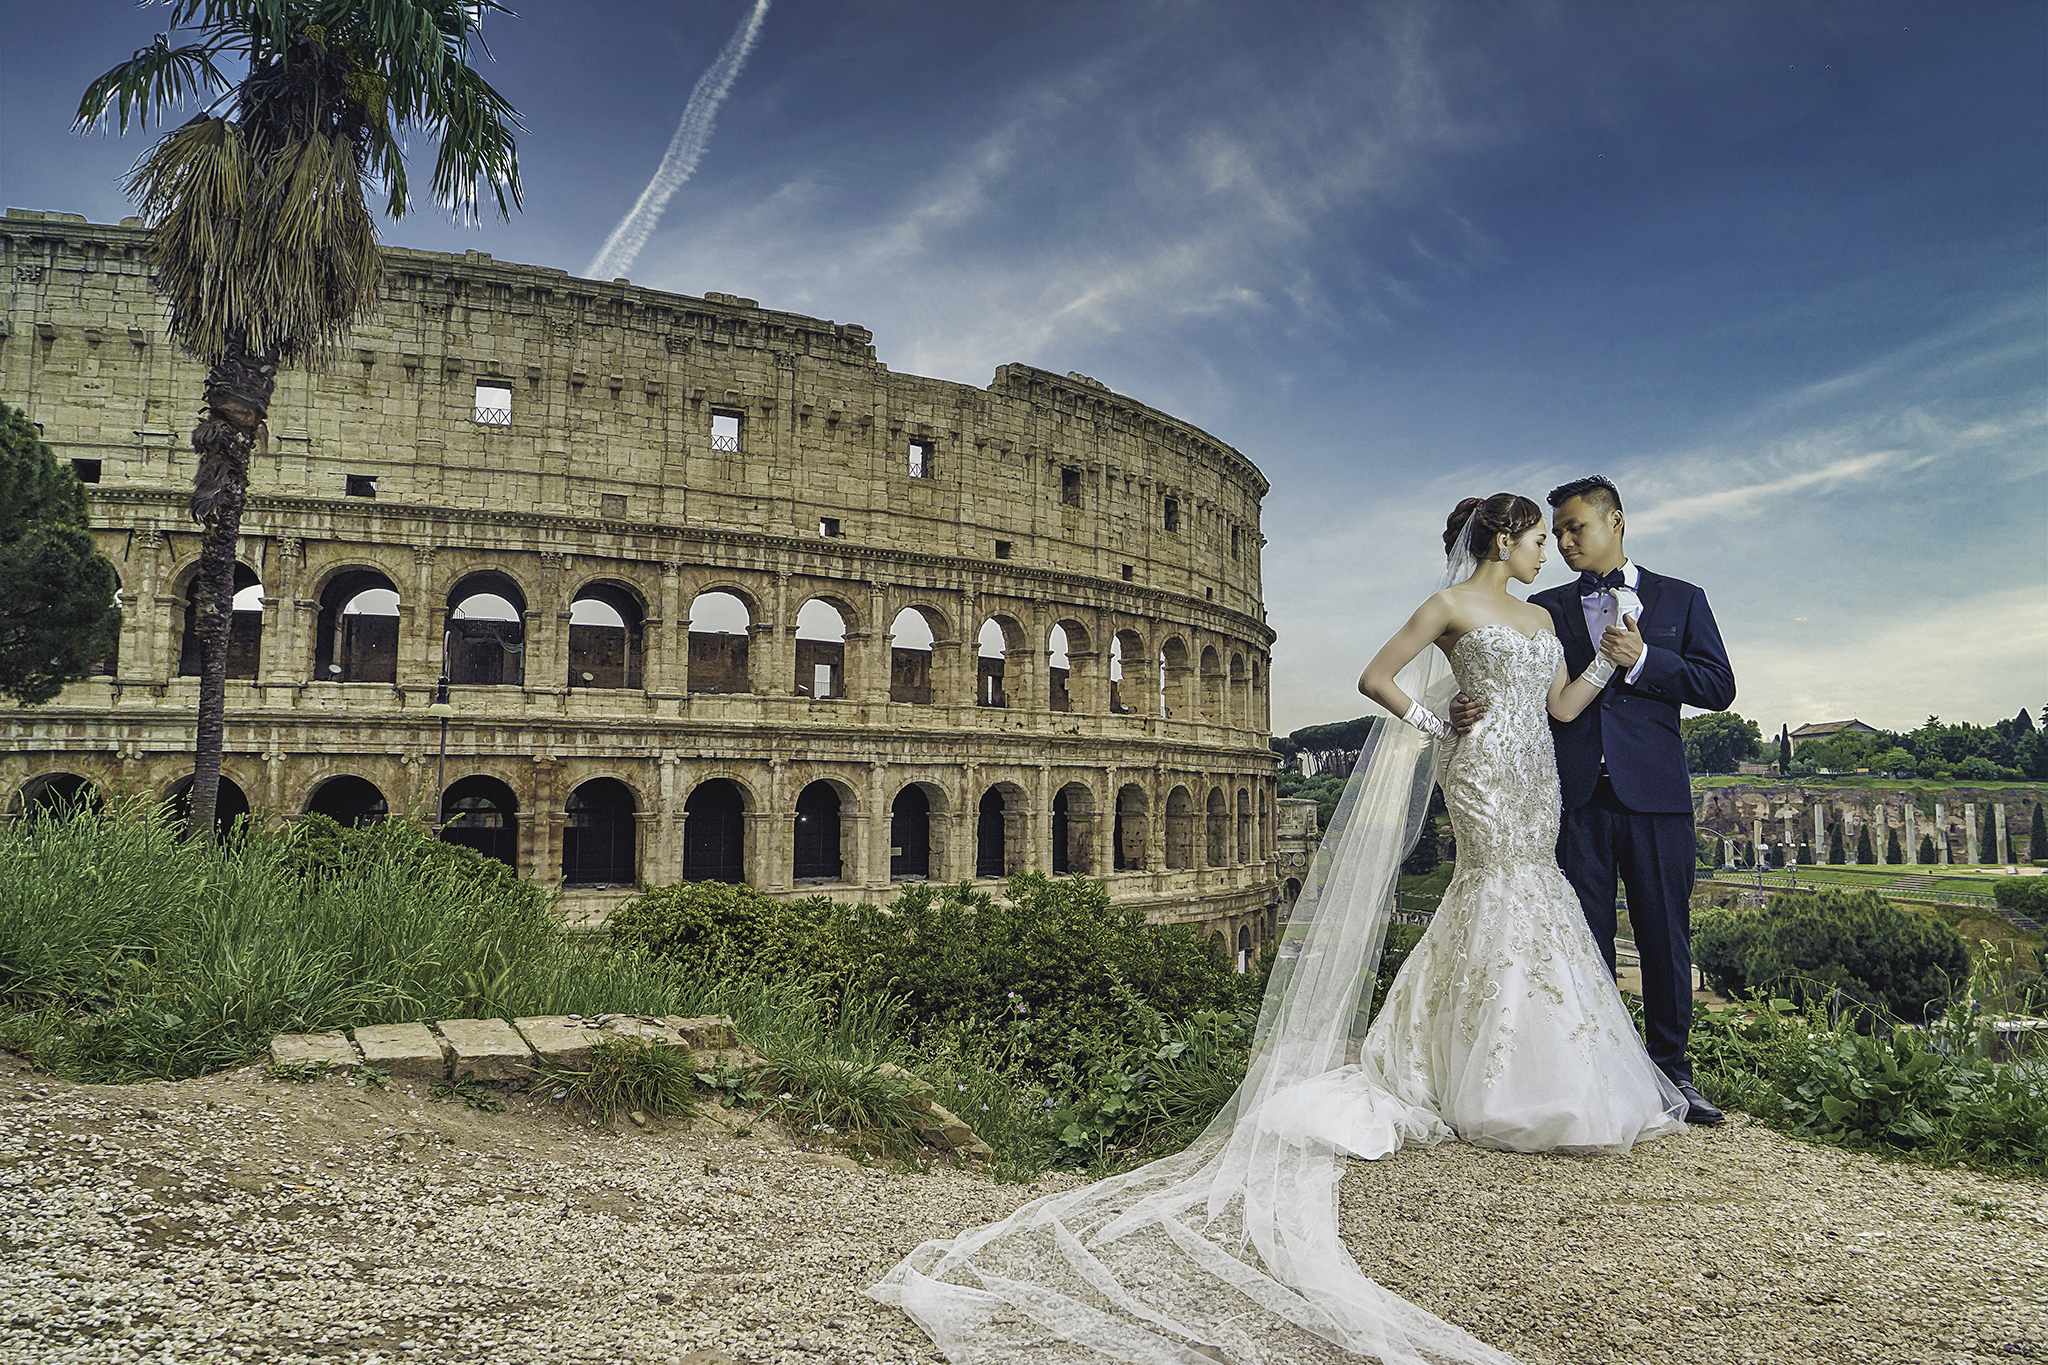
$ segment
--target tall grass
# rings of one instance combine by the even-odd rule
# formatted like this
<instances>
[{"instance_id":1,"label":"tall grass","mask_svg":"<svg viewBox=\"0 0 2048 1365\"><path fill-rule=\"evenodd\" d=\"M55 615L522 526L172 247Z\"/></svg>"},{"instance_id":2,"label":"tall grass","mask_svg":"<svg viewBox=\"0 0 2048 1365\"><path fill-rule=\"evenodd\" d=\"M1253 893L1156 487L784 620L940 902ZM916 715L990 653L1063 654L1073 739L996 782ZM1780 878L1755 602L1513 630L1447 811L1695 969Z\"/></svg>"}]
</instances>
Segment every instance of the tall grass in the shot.
<instances>
[{"instance_id":1,"label":"tall grass","mask_svg":"<svg viewBox=\"0 0 2048 1365\"><path fill-rule=\"evenodd\" d=\"M218 846L184 838L168 813L136 803L59 818L30 817L0 830L0 1044L29 1050L44 1069L78 1080L115 1081L195 1075L255 1058L275 1034L421 1019L576 1012L674 1013L684 993L671 968L627 947L568 935L559 928L549 897L469 850L442 844L406 821L346 832L315 822L276 833L251 833Z\"/></svg>"}]
</instances>

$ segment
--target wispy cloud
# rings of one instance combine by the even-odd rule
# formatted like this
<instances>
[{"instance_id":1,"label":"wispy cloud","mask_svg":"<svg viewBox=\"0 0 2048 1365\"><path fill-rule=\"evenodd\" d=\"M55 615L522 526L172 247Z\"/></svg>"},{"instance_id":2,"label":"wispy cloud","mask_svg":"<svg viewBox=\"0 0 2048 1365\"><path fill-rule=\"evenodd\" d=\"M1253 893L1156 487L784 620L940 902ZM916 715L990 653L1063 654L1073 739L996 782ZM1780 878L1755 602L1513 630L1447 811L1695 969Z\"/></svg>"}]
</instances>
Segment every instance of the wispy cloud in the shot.
<instances>
[{"instance_id":1,"label":"wispy cloud","mask_svg":"<svg viewBox=\"0 0 2048 1365\"><path fill-rule=\"evenodd\" d=\"M757 0L712 64L696 82L670 144L652 179L583 272L588 278L613 278L628 272L656 226L669 200L694 172L709 141L718 108L726 98L758 36L771 0Z\"/></svg>"}]
</instances>

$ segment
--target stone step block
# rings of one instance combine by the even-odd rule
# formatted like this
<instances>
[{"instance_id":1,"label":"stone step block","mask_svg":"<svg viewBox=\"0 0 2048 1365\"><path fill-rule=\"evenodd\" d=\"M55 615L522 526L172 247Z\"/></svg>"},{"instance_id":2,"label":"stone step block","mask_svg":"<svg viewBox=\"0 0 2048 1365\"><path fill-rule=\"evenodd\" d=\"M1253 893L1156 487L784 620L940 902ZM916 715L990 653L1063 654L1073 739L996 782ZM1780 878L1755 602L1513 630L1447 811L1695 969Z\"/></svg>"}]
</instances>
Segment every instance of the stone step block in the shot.
<instances>
[{"instance_id":1,"label":"stone step block","mask_svg":"<svg viewBox=\"0 0 2048 1365\"><path fill-rule=\"evenodd\" d=\"M415 1022L357 1027L354 1031L355 1041L366 1064L389 1072L392 1077L434 1080L448 1079L451 1057L441 1041L424 1024Z\"/></svg>"},{"instance_id":2,"label":"stone step block","mask_svg":"<svg viewBox=\"0 0 2048 1365\"><path fill-rule=\"evenodd\" d=\"M341 1032L315 1034L278 1035L270 1046L270 1056L273 1063L286 1066L310 1064L326 1069L352 1069L358 1062L356 1051Z\"/></svg>"},{"instance_id":3,"label":"stone step block","mask_svg":"<svg viewBox=\"0 0 2048 1365\"><path fill-rule=\"evenodd\" d=\"M597 1031L597 1037L609 1039L635 1040L654 1046L677 1047L686 1046L683 1038L662 1019L650 1016L616 1014L607 1016Z\"/></svg>"},{"instance_id":4,"label":"stone step block","mask_svg":"<svg viewBox=\"0 0 2048 1365\"><path fill-rule=\"evenodd\" d=\"M513 1025L532 1048L542 1066L555 1069L578 1070L588 1069L592 1060L591 1049L601 1035L598 1031L587 1028L584 1022L561 1016L517 1018Z\"/></svg>"},{"instance_id":5,"label":"stone step block","mask_svg":"<svg viewBox=\"0 0 2048 1365\"><path fill-rule=\"evenodd\" d=\"M435 1027L450 1051L449 1076L460 1079L466 1072L479 1082L528 1080L532 1078L535 1055L519 1032L503 1019L475 1019L471 1020L441 1020Z\"/></svg>"},{"instance_id":6,"label":"stone step block","mask_svg":"<svg viewBox=\"0 0 2048 1365\"><path fill-rule=\"evenodd\" d=\"M691 1018L668 1016L661 1021L669 1028L674 1031L682 1043L694 1051L718 1051L737 1048L741 1045L732 1020L726 1016L706 1016Z\"/></svg>"}]
</instances>

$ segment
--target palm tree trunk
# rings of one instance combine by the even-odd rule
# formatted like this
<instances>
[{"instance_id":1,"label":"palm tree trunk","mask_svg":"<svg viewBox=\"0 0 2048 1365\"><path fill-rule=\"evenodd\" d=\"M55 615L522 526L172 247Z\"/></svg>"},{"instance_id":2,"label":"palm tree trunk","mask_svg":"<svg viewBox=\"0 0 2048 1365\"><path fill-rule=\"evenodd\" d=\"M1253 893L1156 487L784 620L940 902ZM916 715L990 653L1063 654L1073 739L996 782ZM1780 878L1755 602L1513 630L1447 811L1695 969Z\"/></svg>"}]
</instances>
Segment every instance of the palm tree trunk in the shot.
<instances>
[{"instance_id":1,"label":"palm tree trunk","mask_svg":"<svg viewBox=\"0 0 2048 1365\"><path fill-rule=\"evenodd\" d=\"M278 362L276 351L253 356L237 341L231 341L226 353L208 374L205 411L191 441L199 457L191 506L193 518L203 526L199 571L195 580L194 630L199 643L200 693L195 742L194 778L190 791L190 829L200 838L213 839L225 726L225 680L232 620L237 542L248 489L249 458L258 441L274 387Z\"/></svg>"}]
</instances>

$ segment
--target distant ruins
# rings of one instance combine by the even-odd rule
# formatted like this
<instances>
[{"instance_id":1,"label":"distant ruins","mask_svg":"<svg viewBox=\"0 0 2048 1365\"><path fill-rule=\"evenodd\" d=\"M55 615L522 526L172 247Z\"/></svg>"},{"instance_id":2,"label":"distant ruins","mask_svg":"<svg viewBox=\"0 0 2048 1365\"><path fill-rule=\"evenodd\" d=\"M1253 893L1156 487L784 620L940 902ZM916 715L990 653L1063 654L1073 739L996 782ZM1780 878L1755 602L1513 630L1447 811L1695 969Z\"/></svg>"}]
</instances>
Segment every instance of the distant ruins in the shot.
<instances>
[{"instance_id":1,"label":"distant ruins","mask_svg":"<svg viewBox=\"0 0 2048 1365\"><path fill-rule=\"evenodd\" d=\"M465 255L389 250L382 308L320 372L283 375L252 484L239 561L222 810L286 818L317 810L347 822L442 809L448 838L470 844L599 912L637 886L685 878L741 880L768 892L883 900L904 880L992 880L1022 869L1103 877L1117 902L1218 934L1232 951L1268 940L1281 890L1258 524L1267 481L1242 454L1193 427L1078 376L1004 365L987 389L889 372L862 328L773 311L728 294L691 298ZM23 408L90 487L98 541L120 573L127 621L104 675L9 719L0 783L9 810L89 788L179 798L188 779L197 669L187 627L199 534L186 513L201 370L165 339L140 226L13 210L0 223L0 398ZM452 686L445 789L434 793L440 731L426 710L444 673Z\"/></svg>"}]
</instances>

